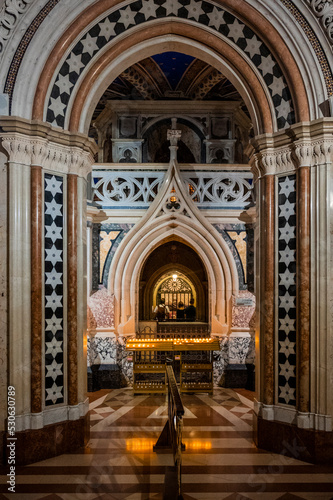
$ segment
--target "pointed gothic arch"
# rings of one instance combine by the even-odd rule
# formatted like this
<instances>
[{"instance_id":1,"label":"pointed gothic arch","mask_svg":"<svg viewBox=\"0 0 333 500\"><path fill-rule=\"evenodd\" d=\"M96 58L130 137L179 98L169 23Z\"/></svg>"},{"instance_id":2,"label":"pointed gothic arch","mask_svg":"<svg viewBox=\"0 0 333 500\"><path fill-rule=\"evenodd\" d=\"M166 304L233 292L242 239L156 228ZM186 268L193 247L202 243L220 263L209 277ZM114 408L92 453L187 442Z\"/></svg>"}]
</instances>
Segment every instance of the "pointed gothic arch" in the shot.
<instances>
[{"instance_id":1,"label":"pointed gothic arch","mask_svg":"<svg viewBox=\"0 0 333 500\"><path fill-rule=\"evenodd\" d=\"M163 242L172 239L177 239L184 242L198 254L204 264L208 278L209 298L209 322L213 333L222 334L227 332L231 311L231 297L238 292L238 278L236 265L230 250L225 241L200 212L188 195L180 175L175 157L177 146L171 145L171 157L170 164L159 192L146 214L136 226L127 235L117 249L110 267L108 287L109 291L114 294L115 302L115 328L117 333L127 336L135 334L138 327L138 293L141 270L148 255ZM175 141L171 136L171 144ZM176 203L171 200L174 196Z\"/></svg>"}]
</instances>

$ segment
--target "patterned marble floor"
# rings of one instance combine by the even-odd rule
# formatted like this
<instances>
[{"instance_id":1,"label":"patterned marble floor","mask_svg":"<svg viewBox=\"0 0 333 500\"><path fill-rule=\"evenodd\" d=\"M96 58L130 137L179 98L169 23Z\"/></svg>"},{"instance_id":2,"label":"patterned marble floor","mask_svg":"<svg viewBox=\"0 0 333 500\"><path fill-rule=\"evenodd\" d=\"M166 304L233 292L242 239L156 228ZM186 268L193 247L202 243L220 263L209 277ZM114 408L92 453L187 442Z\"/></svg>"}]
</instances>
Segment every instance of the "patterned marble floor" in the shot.
<instances>
[{"instance_id":1,"label":"patterned marble floor","mask_svg":"<svg viewBox=\"0 0 333 500\"><path fill-rule=\"evenodd\" d=\"M88 447L72 454L65 455L17 469L17 494L8 493L3 476L0 492L0 499L39 500L96 500L162 500L165 465L173 465L170 453L154 453L152 449L166 420L166 408L165 396L155 395L134 396L131 389L111 390L90 394L91 437ZM187 448L183 455L182 479L184 500L255 500L298 500L331 500L333 496L333 467L317 466L257 449L252 442L252 393L242 390L236 392L230 389L216 388L213 395L183 395L185 410L183 440Z\"/></svg>"}]
</instances>

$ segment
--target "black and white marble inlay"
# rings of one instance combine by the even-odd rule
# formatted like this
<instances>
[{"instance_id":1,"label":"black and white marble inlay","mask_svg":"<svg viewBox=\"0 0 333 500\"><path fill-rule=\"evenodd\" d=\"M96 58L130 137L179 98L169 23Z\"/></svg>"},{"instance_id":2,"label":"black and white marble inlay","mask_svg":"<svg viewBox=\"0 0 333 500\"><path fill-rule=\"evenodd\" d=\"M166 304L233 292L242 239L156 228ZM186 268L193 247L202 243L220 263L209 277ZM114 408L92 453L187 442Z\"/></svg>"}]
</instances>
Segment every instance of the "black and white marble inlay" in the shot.
<instances>
[{"instance_id":1,"label":"black and white marble inlay","mask_svg":"<svg viewBox=\"0 0 333 500\"><path fill-rule=\"evenodd\" d=\"M278 402L292 406L296 406L296 176L294 175L280 177L278 181Z\"/></svg>"},{"instance_id":2,"label":"black and white marble inlay","mask_svg":"<svg viewBox=\"0 0 333 500\"><path fill-rule=\"evenodd\" d=\"M64 225L63 206L63 177L45 173L44 180L44 229L45 267L44 278L45 308L45 405L48 406L64 402L64 356L63 352L64 330L63 285L64 281L63 256L63 229Z\"/></svg>"},{"instance_id":3,"label":"black and white marble inlay","mask_svg":"<svg viewBox=\"0 0 333 500\"><path fill-rule=\"evenodd\" d=\"M266 84L274 105L278 129L282 129L295 122L295 114L291 94L281 68L269 49L251 28L233 15L212 2L197 0L137 0L126 4L119 8L115 7L113 11L94 25L90 27L89 31L80 36L66 57L60 68L50 92L47 113L47 121L52 124L64 128L66 115L69 102L81 74L94 57L112 40L126 31L139 25L156 19L167 18L177 18L197 23L216 31L230 43L235 45L258 71Z\"/></svg>"},{"instance_id":4,"label":"black and white marble inlay","mask_svg":"<svg viewBox=\"0 0 333 500\"><path fill-rule=\"evenodd\" d=\"M117 365L120 369L122 376L128 385L133 385L133 363L127 361L128 353L125 348L125 343L116 339L117 338L109 336L111 337L98 337L88 338L88 366L99 365Z\"/></svg>"}]
</instances>

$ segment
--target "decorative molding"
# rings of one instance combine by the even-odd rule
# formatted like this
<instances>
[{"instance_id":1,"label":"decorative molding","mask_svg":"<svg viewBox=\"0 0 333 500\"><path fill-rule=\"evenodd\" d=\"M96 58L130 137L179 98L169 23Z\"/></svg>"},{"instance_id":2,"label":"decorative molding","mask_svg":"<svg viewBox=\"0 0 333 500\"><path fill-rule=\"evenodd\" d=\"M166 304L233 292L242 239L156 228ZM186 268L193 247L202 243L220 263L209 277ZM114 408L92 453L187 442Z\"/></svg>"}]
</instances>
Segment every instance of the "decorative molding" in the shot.
<instances>
[{"instance_id":1,"label":"decorative molding","mask_svg":"<svg viewBox=\"0 0 333 500\"><path fill-rule=\"evenodd\" d=\"M302 124L291 127L288 135L279 133L272 135L263 135L255 138L248 149L248 153L250 158L251 170L255 179L265 175L275 175L291 173L302 167L311 167L324 164L328 164L333 162L333 151L332 128L331 119L323 119L315 122L313 126Z\"/></svg>"},{"instance_id":2,"label":"decorative molding","mask_svg":"<svg viewBox=\"0 0 333 500\"><path fill-rule=\"evenodd\" d=\"M304 16L302 14L297 8L291 0L280 0L281 2L291 14L292 16L301 28L312 47L322 71L325 82L328 95L333 95L333 84L332 71L329 64L325 51L321 45L317 37L315 31L311 27ZM323 0L305 0L308 4L312 3L317 4L323 3ZM329 3L324 0L325 3Z\"/></svg>"},{"instance_id":3,"label":"decorative molding","mask_svg":"<svg viewBox=\"0 0 333 500\"><path fill-rule=\"evenodd\" d=\"M16 432L32 429L40 429L48 425L66 421L76 420L86 415L89 410L89 398L75 406L59 406L46 409L40 413L34 414L16 415Z\"/></svg>"},{"instance_id":4,"label":"decorative molding","mask_svg":"<svg viewBox=\"0 0 333 500\"><path fill-rule=\"evenodd\" d=\"M320 165L330 163L333 161L333 142L332 140L326 141L328 140L319 140L313 142L313 164L316 165Z\"/></svg>"},{"instance_id":5,"label":"decorative molding","mask_svg":"<svg viewBox=\"0 0 333 500\"><path fill-rule=\"evenodd\" d=\"M94 159L92 153L82 150L77 147L73 147L52 143L46 139L35 137L28 137L18 133L14 134L4 135L0 136L2 146L7 152L9 156L9 162L12 163L27 165L38 165L44 168L58 173L67 174L71 173L85 178L91 170Z\"/></svg>"},{"instance_id":6,"label":"decorative molding","mask_svg":"<svg viewBox=\"0 0 333 500\"><path fill-rule=\"evenodd\" d=\"M297 144L296 143L294 151L299 167L307 166L311 166L313 157L313 145L309 142L301 142Z\"/></svg>"},{"instance_id":7,"label":"decorative molding","mask_svg":"<svg viewBox=\"0 0 333 500\"><path fill-rule=\"evenodd\" d=\"M295 114L292 96L281 67L271 52L269 48L255 32L239 18L216 5L212 11L210 5L201 0L185 5L180 0L176 0L170 5L162 4L157 0L150 0L146 2L131 2L118 8L94 24L90 26L89 31L83 31L72 45L70 50L65 54L47 98L46 121L62 128L67 127L71 106L72 96L75 96L78 82L82 80L84 71L94 58L111 43L125 32L129 33L139 25L155 20L168 19L180 19L184 22L190 21L198 25L202 25L217 33L221 34L238 50L242 52L248 61L255 66L267 89L275 109L277 128L284 129L295 123Z\"/></svg>"},{"instance_id":8,"label":"decorative molding","mask_svg":"<svg viewBox=\"0 0 333 500\"><path fill-rule=\"evenodd\" d=\"M310 7L315 16L318 18L325 32L330 43L333 45L333 6L332 1L320 0L305 0Z\"/></svg>"},{"instance_id":9,"label":"decorative molding","mask_svg":"<svg viewBox=\"0 0 333 500\"><path fill-rule=\"evenodd\" d=\"M15 27L18 23L20 16L26 12L29 6L33 0L5 0L4 4L0 10L0 54L3 52L5 43L9 40Z\"/></svg>"},{"instance_id":10,"label":"decorative molding","mask_svg":"<svg viewBox=\"0 0 333 500\"><path fill-rule=\"evenodd\" d=\"M284 406L272 405L269 406L255 400L254 407L254 411L255 415L260 416L264 419L267 420L282 422L289 424L295 425L299 428L310 429L321 431L332 432L332 419L331 415L325 415L313 413L302 413L293 408Z\"/></svg>"},{"instance_id":11,"label":"decorative molding","mask_svg":"<svg viewBox=\"0 0 333 500\"><path fill-rule=\"evenodd\" d=\"M10 113L11 111L11 101L18 72L24 56L29 44L34 36L39 27L54 7L58 4L60 0L49 0L34 19L24 34L20 42L14 55L8 72L4 89L4 93L9 94L9 99ZM15 3L29 3L33 0L7 0L8 2Z\"/></svg>"}]
</instances>

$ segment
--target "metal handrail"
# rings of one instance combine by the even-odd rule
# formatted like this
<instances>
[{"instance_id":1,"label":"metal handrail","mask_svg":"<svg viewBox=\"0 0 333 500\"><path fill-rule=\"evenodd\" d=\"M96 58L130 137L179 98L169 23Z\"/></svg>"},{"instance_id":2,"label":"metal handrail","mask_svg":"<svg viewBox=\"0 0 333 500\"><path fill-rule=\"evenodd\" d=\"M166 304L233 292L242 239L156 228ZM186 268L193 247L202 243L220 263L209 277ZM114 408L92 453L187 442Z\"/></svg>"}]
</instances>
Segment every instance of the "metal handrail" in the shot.
<instances>
[{"instance_id":1,"label":"metal handrail","mask_svg":"<svg viewBox=\"0 0 333 500\"><path fill-rule=\"evenodd\" d=\"M155 452L161 449L172 449L174 462L177 473L177 486L178 498L181 498L181 471L182 453L185 449L185 446L182 442L183 416L185 412L174 374L172 366L169 364L166 365L166 370L168 389L168 420L165 425L157 442L153 448ZM165 498L169 498L166 494ZM172 488L172 484L169 486Z\"/></svg>"}]
</instances>

